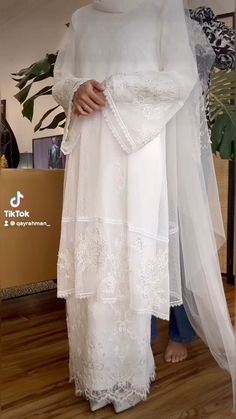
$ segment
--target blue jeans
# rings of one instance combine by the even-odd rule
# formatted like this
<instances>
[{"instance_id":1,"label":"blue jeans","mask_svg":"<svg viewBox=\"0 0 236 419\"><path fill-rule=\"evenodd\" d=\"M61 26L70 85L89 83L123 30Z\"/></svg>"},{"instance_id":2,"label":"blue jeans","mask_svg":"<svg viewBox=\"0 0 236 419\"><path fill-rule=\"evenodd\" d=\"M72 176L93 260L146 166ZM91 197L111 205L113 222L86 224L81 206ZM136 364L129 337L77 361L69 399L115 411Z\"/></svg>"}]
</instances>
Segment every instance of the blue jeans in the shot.
<instances>
[{"instance_id":1,"label":"blue jeans","mask_svg":"<svg viewBox=\"0 0 236 419\"><path fill-rule=\"evenodd\" d=\"M197 335L190 323L183 305L175 306L170 309L169 332L169 337L170 339L179 343L189 343L197 338ZM158 334L156 318L153 315L151 323L151 339L155 338Z\"/></svg>"}]
</instances>

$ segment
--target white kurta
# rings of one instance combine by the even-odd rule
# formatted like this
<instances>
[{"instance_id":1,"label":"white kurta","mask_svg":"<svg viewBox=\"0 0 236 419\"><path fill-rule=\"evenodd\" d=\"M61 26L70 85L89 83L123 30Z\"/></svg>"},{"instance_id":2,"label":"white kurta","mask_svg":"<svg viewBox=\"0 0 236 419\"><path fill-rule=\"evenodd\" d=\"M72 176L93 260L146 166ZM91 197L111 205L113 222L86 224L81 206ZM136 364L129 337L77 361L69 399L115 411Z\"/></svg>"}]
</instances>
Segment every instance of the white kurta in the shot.
<instances>
[{"instance_id":1,"label":"white kurta","mask_svg":"<svg viewBox=\"0 0 236 419\"><path fill-rule=\"evenodd\" d=\"M151 1L126 13L104 13L94 9L91 5L81 8L73 14L64 47L60 50L55 69L54 98L65 108L67 119L61 150L68 155L66 161L60 247L58 255L58 297L67 298L67 318L70 352L70 378L75 381L77 394L83 394L90 399L113 401L131 400L135 395L146 398L150 382L155 376L155 366L150 344L150 320L152 314L168 320L170 305L182 304L182 296L179 254L179 229L177 208L171 201L177 197L177 179L168 179L166 160L166 125L185 103L197 80L197 70L187 42L187 36L183 22L183 10L179 7L179 16L171 12L171 0ZM90 79L106 83L106 95L108 103L102 112L97 112L87 117L78 117L71 114L73 95L81 83ZM172 154L177 177L175 142L168 155L170 166ZM176 45L169 29L178 33L179 40ZM168 130L175 135L175 120Z\"/></svg>"}]
</instances>

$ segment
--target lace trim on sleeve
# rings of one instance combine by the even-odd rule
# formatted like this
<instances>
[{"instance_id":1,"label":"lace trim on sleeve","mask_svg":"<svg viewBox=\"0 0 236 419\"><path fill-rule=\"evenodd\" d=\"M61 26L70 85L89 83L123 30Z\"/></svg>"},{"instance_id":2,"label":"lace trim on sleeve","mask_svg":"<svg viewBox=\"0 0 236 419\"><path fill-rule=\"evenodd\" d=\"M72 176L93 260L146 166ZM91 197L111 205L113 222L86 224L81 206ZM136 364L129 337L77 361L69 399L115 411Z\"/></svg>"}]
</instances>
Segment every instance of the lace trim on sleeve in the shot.
<instances>
[{"instance_id":1,"label":"lace trim on sleeve","mask_svg":"<svg viewBox=\"0 0 236 419\"><path fill-rule=\"evenodd\" d=\"M136 151L158 136L170 118L182 107L184 103L181 99L181 90L179 85L170 75L163 72L143 74L137 73L131 74L119 74L109 77L106 81L106 88L104 92L107 100L107 105L103 110L103 115L114 137L118 142L122 149L127 153L131 153Z\"/></svg>"},{"instance_id":2,"label":"lace trim on sleeve","mask_svg":"<svg viewBox=\"0 0 236 419\"><path fill-rule=\"evenodd\" d=\"M72 110L73 112L73 98L75 93L81 84L88 80L84 78L68 78L59 81L54 85L52 90L52 94L57 103L59 103L63 108L66 114L66 120L65 124L63 137L61 145L61 149L64 154L69 154L76 138L70 138L69 135L70 125L72 121L73 117Z\"/></svg>"},{"instance_id":3,"label":"lace trim on sleeve","mask_svg":"<svg viewBox=\"0 0 236 419\"><path fill-rule=\"evenodd\" d=\"M109 107L104 108L103 113L104 118L106 121L114 137L118 142L122 149L127 153L133 152L135 144L130 136L128 131L119 114L112 97L110 92L107 88L104 92L104 94L107 100Z\"/></svg>"}]
</instances>

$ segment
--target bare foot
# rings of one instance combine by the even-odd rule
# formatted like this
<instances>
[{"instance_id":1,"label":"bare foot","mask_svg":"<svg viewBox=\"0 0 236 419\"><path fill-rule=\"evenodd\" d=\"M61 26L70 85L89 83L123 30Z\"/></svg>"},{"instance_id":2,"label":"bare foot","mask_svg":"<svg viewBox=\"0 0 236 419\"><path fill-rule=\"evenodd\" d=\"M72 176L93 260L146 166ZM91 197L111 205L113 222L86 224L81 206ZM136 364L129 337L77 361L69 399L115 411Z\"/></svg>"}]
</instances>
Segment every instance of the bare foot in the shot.
<instances>
[{"instance_id":1,"label":"bare foot","mask_svg":"<svg viewBox=\"0 0 236 419\"><path fill-rule=\"evenodd\" d=\"M187 349L187 345L182 343L174 342L176 341L169 340L165 353L164 357L165 361L170 363L175 363L180 362L186 359L188 355Z\"/></svg>"}]
</instances>

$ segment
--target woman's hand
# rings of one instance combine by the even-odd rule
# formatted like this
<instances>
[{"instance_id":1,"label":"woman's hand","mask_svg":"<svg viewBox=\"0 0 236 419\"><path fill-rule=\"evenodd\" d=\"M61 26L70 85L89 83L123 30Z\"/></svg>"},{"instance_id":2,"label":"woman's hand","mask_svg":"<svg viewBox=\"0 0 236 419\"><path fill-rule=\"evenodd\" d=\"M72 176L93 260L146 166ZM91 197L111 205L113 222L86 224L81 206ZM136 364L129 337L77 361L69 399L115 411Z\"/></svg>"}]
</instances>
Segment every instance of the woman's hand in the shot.
<instances>
[{"instance_id":1,"label":"woman's hand","mask_svg":"<svg viewBox=\"0 0 236 419\"><path fill-rule=\"evenodd\" d=\"M103 93L104 89L105 91L105 86L101 83L94 80L90 80L82 84L81 84L74 96L73 102L74 104L74 113L80 116L87 116L93 113L93 112L101 110L102 107L106 105L106 99Z\"/></svg>"}]
</instances>

